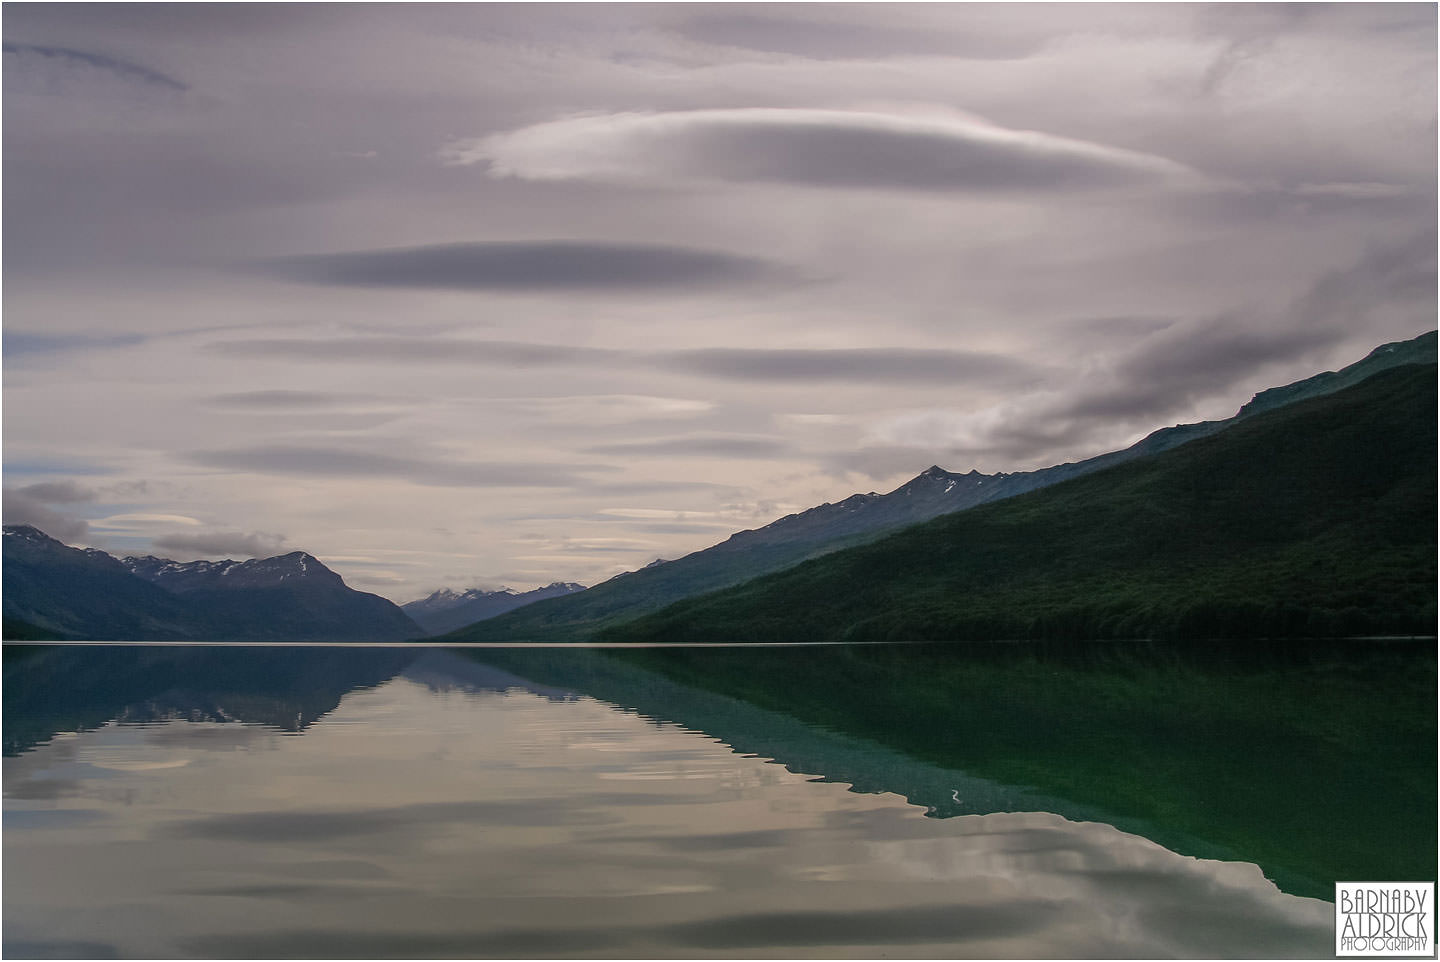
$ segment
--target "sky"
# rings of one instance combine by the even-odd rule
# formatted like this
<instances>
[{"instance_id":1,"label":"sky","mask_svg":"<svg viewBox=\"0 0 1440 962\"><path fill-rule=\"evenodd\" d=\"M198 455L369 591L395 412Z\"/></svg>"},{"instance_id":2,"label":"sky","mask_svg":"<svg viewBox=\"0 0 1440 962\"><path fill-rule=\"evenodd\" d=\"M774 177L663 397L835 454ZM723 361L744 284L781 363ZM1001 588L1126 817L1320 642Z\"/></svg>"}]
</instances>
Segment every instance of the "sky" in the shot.
<instances>
[{"instance_id":1,"label":"sky","mask_svg":"<svg viewBox=\"0 0 1440 962\"><path fill-rule=\"evenodd\" d=\"M310 551L356 587L405 603L437 589L595 582L856 492L888 491L934 464L955 471L1024 471L1120 449L1161 426L1231 415L1257 391L1357 361L1376 346L1436 327L1436 7L1432 4L6 4L3 11L3 461L5 522L29 523L70 544L187 560Z\"/></svg>"}]
</instances>

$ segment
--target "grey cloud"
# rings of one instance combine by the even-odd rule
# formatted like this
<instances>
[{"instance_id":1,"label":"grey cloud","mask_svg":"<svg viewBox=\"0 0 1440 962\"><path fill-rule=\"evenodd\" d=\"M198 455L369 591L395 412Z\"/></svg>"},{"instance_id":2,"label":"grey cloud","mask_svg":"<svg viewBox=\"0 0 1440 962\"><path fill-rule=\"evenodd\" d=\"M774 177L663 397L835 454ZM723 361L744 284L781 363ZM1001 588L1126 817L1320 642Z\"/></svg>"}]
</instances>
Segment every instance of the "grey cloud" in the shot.
<instances>
[{"instance_id":1,"label":"grey cloud","mask_svg":"<svg viewBox=\"0 0 1440 962\"><path fill-rule=\"evenodd\" d=\"M1353 265L1329 272L1290 305L1286 317L1293 324L1325 325L1349 331L1358 319L1388 312L1404 319L1395 327L1402 336L1410 336L1435 326L1437 278L1437 232L1432 225L1396 242L1373 246Z\"/></svg>"},{"instance_id":2,"label":"grey cloud","mask_svg":"<svg viewBox=\"0 0 1440 962\"><path fill-rule=\"evenodd\" d=\"M541 180L586 179L631 181L667 176L725 181L783 183L820 187L947 191L1065 191L1199 180L1197 173L1164 158L1031 131L1010 130L968 117L901 116L856 111L751 108L644 114L617 114L564 119L448 146L441 157L453 164L488 164L491 175Z\"/></svg>"},{"instance_id":3,"label":"grey cloud","mask_svg":"<svg viewBox=\"0 0 1440 962\"><path fill-rule=\"evenodd\" d=\"M1197 5L1194 10L1197 25L1205 32L1223 39L1223 45L1200 78L1200 90L1207 95L1217 92L1228 78L1246 64L1269 53L1277 41L1300 34L1329 34L1339 36L1369 33L1373 35L1398 34L1418 38L1435 36L1436 8L1430 4L1390 3L1385 4L1307 3L1236 3Z\"/></svg>"},{"instance_id":4,"label":"grey cloud","mask_svg":"<svg viewBox=\"0 0 1440 962\"><path fill-rule=\"evenodd\" d=\"M820 459L820 466L843 479L852 474L858 474L873 481L879 481L902 473L908 476L916 475L935 462L942 447L895 444L871 444L854 447L849 447L824 454ZM968 469L971 465L951 463L940 466L956 471Z\"/></svg>"},{"instance_id":5,"label":"grey cloud","mask_svg":"<svg viewBox=\"0 0 1440 962\"><path fill-rule=\"evenodd\" d=\"M5 488L3 494L3 521L7 524L30 524L62 542L71 543L84 540L89 532L88 522L53 509L51 505L80 503L94 500L95 492L69 481L38 483L18 488Z\"/></svg>"},{"instance_id":6,"label":"grey cloud","mask_svg":"<svg viewBox=\"0 0 1440 962\"><path fill-rule=\"evenodd\" d=\"M94 490L67 480L55 482L42 482L29 485L16 489L14 493L33 498L38 501L51 504L66 504L94 501L97 495Z\"/></svg>"},{"instance_id":7,"label":"grey cloud","mask_svg":"<svg viewBox=\"0 0 1440 962\"><path fill-rule=\"evenodd\" d=\"M664 523L652 522L632 523L628 525L629 530L643 533L667 535L692 535L709 533L719 529L726 531L735 531L735 526L730 524L711 522L680 522Z\"/></svg>"},{"instance_id":8,"label":"grey cloud","mask_svg":"<svg viewBox=\"0 0 1440 962\"><path fill-rule=\"evenodd\" d=\"M842 59L913 55L928 55L977 59L1009 59L1027 56L1039 47L1039 38L1018 36L1013 30L1007 33L970 30L952 32L868 23L847 23L838 21L726 12L691 17L674 28L677 33L690 40L769 53L790 53L813 59ZM894 11L903 18L904 8Z\"/></svg>"},{"instance_id":9,"label":"grey cloud","mask_svg":"<svg viewBox=\"0 0 1440 962\"><path fill-rule=\"evenodd\" d=\"M1082 395L1065 413L1080 417L1160 415L1198 397L1215 394L1272 364L1299 359L1346 340L1357 321L1391 318L1398 337L1410 337L1433 325L1436 308L1436 234L1431 229L1393 243L1372 247L1352 265L1326 273L1293 300L1279 317L1224 317L1177 325L1144 340L1115 366L1114 386Z\"/></svg>"},{"instance_id":10,"label":"grey cloud","mask_svg":"<svg viewBox=\"0 0 1440 962\"><path fill-rule=\"evenodd\" d=\"M331 362L411 362L445 364L491 364L511 367L598 364L611 368L628 365L730 380L808 383L837 381L879 383L978 383L1006 386L1034 383L1045 375L1045 369L1014 358L982 352L935 349L775 349L711 348L655 353L602 348L436 337L373 336L332 339L258 339L215 342L207 350L231 356Z\"/></svg>"},{"instance_id":11,"label":"grey cloud","mask_svg":"<svg viewBox=\"0 0 1440 962\"><path fill-rule=\"evenodd\" d=\"M145 342L145 337L135 334L107 335L60 335L13 331L6 331L3 336L4 358L7 364L12 360L31 355L58 354L134 346Z\"/></svg>"},{"instance_id":12,"label":"grey cloud","mask_svg":"<svg viewBox=\"0 0 1440 962\"><path fill-rule=\"evenodd\" d=\"M939 349L932 350L869 348L841 349L738 349L712 348L674 352L660 356L667 366L697 374L733 380L807 382L846 381L916 383L980 383L1004 386L1032 382L1043 376L1043 369L1014 358L980 352Z\"/></svg>"},{"instance_id":13,"label":"grey cloud","mask_svg":"<svg viewBox=\"0 0 1440 962\"><path fill-rule=\"evenodd\" d=\"M1266 370L1320 356L1354 339L1353 330L1393 331L1392 338L1407 338L1433 327L1436 307L1436 232L1427 230L1394 243L1374 247L1349 266L1323 274L1279 313L1209 317L1171 325L1145 338L1066 389L1023 396L980 419L947 412L929 412L898 418L881 432L881 437L961 458L994 457L991 468L1015 469L1064 449L1086 458L1114 445L1118 427L1154 429L1191 410L1197 401L1222 396L1244 383L1254 384ZM1375 343L1358 344L1352 362ZM1287 378L1259 387L1277 386Z\"/></svg>"},{"instance_id":14,"label":"grey cloud","mask_svg":"<svg viewBox=\"0 0 1440 962\"><path fill-rule=\"evenodd\" d=\"M279 4L231 2L189 4L162 2L111 3L107 2L77 2L73 3L39 3L17 6L6 12L6 32L23 31L43 34L72 33L78 30L98 30L109 36L129 36L141 41L157 37L182 41L213 41L218 35L227 37L289 29L327 17L332 28L337 21L327 4Z\"/></svg>"},{"instance_id":15,"label":"grey cloud","mask_svg":"<svg viewBox=\"0 0 1440 962\"><path fill-rule=\"evenodd\" d=\"M1123 337L1132 339L1152 334L1176 324L1176 318L1136 316L1117 316L1111 317L1081 318L1066 322L1065 335L1077 334L1087 338L1095 336L1106 337Z\"/></svg>"},{"instance_id":16,"label":"grey cloud","mask_svg":"<svg viewBox=\"0 0 1440 962\"><path fill-rule=\"evenodd\" d=\"M185 457L192 463L221 470L270 474L346 478L393 478L429 486L480 487L567 487L589 484L584 473L616 470L606 465L571 466L537 463L491 462L465 462L398 456L361 451L313 446L262 445L254 447L192 452Z\"/></svg>"},{"instance_id":17,"label":"grey cloud","mask_svg":"<svg viewBox=\"0 0 1440 962\"><path fill-rule=\"evenodd\" d=\"M283 535L254 532L226 531L195 532L181 532L154 538L153 543L156 548L179 553L189 556L269 557L279 553L287 539Z\"/></svg>"},{"instance_id":18,"label":"grey cloud","mask_svg":"<svg viewBox=\"0 0 1440 962\"><path fill-rule=\"evenodd\" d=\"M572 363L613 361L625 357L624 353L607 349L493 340L478 340L436 337L371 336L327 339L264 339L216 342L207 348L213 352L232 356L274 358L311 361L395 361L462 364L483 363L511 366L539 366Z\"/></svg>"},{"instance_id":19,"label":"grey cloud","mask_svg":"<svg viewBox=\"0 0 1440 962\"><path fill-rule=\"evenodd\" d=\"M789 450L789 445L779 439L739 437L686 437L646 441L605 444L584 448L586 453L609 455L671 457L676 456L724 457L768 457L784 453Z\"/></svg>"},{"instance_id":20,"label":"grey cloud","mask_svg":"<svg viewBox=\"0 0 1440 962\"><path fill-rule=\"evenodd\" d=\"M231 409L269 411L294 411L325 410L356 405L394 404L396 399L382 395L352 394L280 389L229 393L204 398L204 403L216 407Z\"/></svg>"},{"instance_id":21,"label":"grey cloud","mask_svg":"<svg viewBox=\"0 0 1440 962\"><path fill-rule=\"evenodd\" d=\"M596 484L588 484L585 489L586 493L595 496L626 497L678 493L714 493L735 496L739 493L733 486L703 481L641 481L637 482L604 482Z\"/></svg>"},{"instance_id":22,"label":"grey cloud","mask_svg":"<svg viewBox=\"0 0 1440 962\"><path fill-rule=\"evenodd\" d=\"M185 83L151 68L96 52L68 48L4 42L3 53L17 57L37 57L79 67L95 69L106 72L126 81L152 85L183 93L190 88Z\"/></svg>"},{"instance_id":23,"label":"grey cloud","mask_svg":"<svg viewBox=\"0 0 1440 962\"><path fill-rule=\"evenodd\" d=\"M758 259L697 248L580 241L492 241L287 257L264 261L259 268L279 278L305 283L341 286L449 290L548 291L620 291L688 289L698 286L746 284L780 277L779 267Z\"/></svg>"},{"instance_id":24,"label":"grey cloud","mask_svg":"<svg viewBox=\"0 0 1440 962\"><path fill-rule=\"evenodd\" d=\"M1063 412L1070 417L1089 418L1133 417L1159 414L1183 405L1197 397L1211 395L1274 362L1290 360L1339 341L1344 332L1328 326L1269 330L1251 320L1231 317L1184 325L1145 341L1114 368L1112 386L1084 393ZM1044 431L1032 440L1043 445L1048 439Z\"/></svg>"}]
</instances>

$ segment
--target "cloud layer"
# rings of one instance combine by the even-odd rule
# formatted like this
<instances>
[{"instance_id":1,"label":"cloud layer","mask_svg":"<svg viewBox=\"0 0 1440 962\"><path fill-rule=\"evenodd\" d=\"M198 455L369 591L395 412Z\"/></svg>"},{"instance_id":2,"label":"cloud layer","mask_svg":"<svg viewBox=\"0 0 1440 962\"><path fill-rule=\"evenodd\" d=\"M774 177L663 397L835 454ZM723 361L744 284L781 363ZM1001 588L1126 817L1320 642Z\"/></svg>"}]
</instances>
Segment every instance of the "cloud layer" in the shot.
<instances>
[{"instance_id":1,"label":"cloud layer","mask_svg":"<svg viewBox=\"0 0 1440 962\"><path fill-rule=\"evenodd\" d=\"M125 553L265 550L264 531L328 559L344 577L409 601L445 584L587 582L713 544L726 533L861 491L893 488L934 462L959 471L1033 468L1119 448L1161 425L1229 415L1255 391L1356 361L1372 348L1435 326L1436 7L1420 4L797 4L760 7L644 4L8 4L4 18L6 237L4 379L6 514L71 540Z\"/></svg>"},{"instance_id":2,"label":"cloud layer","mask_svg":"<svg viewBox=\"0 0 1440 962\"><path fill-rule=\"evenodd\" d=\"M751 283L777 278L780 269L760 259L685 247L573 241L494 241L287 257L264 262L258 267L276 277L307 283L343 286L474 291L616 291L655 290Z\"/></svg>"},{"instance_id":3,"label":"cloud layer","mask_svg":"<svg viewBox=\"0 0 1440 962\"><path fill-rule=\"evenodd\" d=\"M665 352L445 337L424 338L381 336L320 339L290 338L218 341L208 349L226 356L329 363L414 363L430 365L482 365L512 368L564 366L602 366L608 370L643 369L681 373L722 380L783 384L862 383L896 383L1020 385L1035 382L1046 374L1043 367L994 353L936 348L847 348L825 349L701 348ZM263 404L270 396L246 397L246 405ZM282 392L274 401L292 396L291 392Z\"/></svg>"},{"instance_id":4,"label":"cloud layer","mask_svg":"<svg viewBox=\"0 0 1440 962\"><path fill-rule=\"evenodd\" d=\"M622 113L564 119L449 145L442 156L451 164L487 164L490 174L536 180L594 179L625 182L665 177L803 185L812 187L893 189L923 191L1069 191L1197 180L1194 172L1163 158L1034 131L1012 130L969 117L921 117L854 111L751 108L660 113Z\"/></svg>"}]
</instances>

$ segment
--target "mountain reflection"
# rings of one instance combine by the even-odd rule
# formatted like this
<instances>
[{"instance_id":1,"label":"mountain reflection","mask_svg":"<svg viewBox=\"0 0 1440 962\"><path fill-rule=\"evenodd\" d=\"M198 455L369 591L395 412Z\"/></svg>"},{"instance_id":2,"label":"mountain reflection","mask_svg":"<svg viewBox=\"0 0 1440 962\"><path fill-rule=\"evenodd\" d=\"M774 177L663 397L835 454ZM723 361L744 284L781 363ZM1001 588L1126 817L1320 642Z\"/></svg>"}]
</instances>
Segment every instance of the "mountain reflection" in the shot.
<instances>
[{"instance_id":1,"label":"mountain reflection","mask_svg":"<svg viewBox=\"0 0 1440 962\"><path fill-rule=\"evenodd\" d=\"M255 724L298 735L332 710L349 691L376 686L394 677L421 653L415 650L375 647L121 646L4 646L4 755L14 756L48 740L58 733L91 730L109 722L141 724L177 719Z\"/></svg>"},{"instance_id":2,"label":"mountain reflection","mask_svg":"<svg viewBox=\"0 0 1440 962\"><path fill-rule=\"evenodd\" d=\"M594 699L622 710L706 734L738 753L773 760L790 770L867 793L895 793L937 818L1007 812L1050 812L1074 821L1104 822L1183 854L1255 863L1286 892L1328 898L1335 879L1435 875L1435 664L1431 646L1336 644L1226 650L1112 645L875 646L814 649L451 649L355 647L4 646L4 739L6 755L20 754L62 732L173 720L245 723L299 735L336 708L347 694L400 677L438 693L527 691L550 700ZM368 811L362 815L321 811L291 815L218 815L186 826L197 837L281 841L325 832L361 835L412 820L480 819L501 825L565 824L572 814L533 799L502 810ZM727 851L770 842L731 832L705 840Z\"/></svg>"}]
</instances>

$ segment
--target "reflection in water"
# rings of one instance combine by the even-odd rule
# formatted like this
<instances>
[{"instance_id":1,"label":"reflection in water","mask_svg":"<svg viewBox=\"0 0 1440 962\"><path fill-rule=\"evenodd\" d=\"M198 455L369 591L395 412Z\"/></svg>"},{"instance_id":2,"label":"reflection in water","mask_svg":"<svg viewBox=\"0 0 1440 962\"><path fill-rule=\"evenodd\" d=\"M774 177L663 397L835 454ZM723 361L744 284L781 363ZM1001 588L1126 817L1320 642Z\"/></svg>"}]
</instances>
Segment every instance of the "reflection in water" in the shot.
<instances>
[{"instance_id":1,"label":"reflection in water","mask_svg":"<svg viewBox=\"0 0 1440 962\"><path fill-rule=\"evenodd\" d=\"M1316 956L1331 951L1331 905L1282 893L1251 863L1189 858L1105 823L1067 819L1038 804L1045 797L921 761L873 741L823 729L593 653L554 652L550 676L529 681L512 659L442 651L361 649L107 650L105 673L82 674L88 649L50 649L6 663L5 740L22 731L33 746L5 762L5 952L12 957L862 956ZM600 701L556 675L553 659L570 657L574 679L630 687L630 701ZM936 819L889 791L935 799L957 817ZM705 731L664 719L667 705L706 715ZM43 681L47 663L77 679Z\"/></svg>"}]
</instances>

